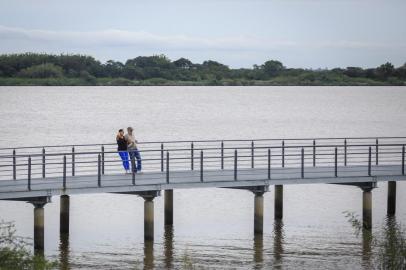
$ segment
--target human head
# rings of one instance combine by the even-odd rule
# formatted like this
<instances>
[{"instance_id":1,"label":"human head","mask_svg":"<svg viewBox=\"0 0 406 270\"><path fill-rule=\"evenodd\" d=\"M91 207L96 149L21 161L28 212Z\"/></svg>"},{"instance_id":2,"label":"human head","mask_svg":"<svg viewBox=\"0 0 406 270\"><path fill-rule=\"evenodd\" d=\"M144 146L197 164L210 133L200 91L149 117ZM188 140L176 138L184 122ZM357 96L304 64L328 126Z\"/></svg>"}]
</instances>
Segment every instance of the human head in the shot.
<instances>
[{"instance_id":1,"label":"human head","mask_svg":"<svg viewBox=\"0 0 406 270\"><path fill-rule=\"evenodd\" d=\"M133 130L133 128L132 127L128 127L127 130L128 133L132 134Z\"/></svg>"},{"instance_id":2,"label":"human head","mask_svg":"<svg viewBox=\"0 0 406 270\"><path fill-rule=\"evenodd\" d=\"M119 129L119 131L118 131L120 135L124 135L124 130L123 129Z\"/></svg>"}]
</instances>

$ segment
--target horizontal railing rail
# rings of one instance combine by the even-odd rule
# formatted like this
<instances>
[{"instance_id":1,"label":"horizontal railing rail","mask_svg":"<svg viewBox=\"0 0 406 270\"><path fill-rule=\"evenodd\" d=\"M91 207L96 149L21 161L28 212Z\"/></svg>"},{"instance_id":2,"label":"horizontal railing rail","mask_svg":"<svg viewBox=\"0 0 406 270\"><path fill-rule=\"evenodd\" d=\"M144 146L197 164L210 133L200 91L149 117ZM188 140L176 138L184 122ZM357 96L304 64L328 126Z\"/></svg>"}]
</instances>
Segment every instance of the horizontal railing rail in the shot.
<instances>
[{"instance_id":1,"label":"horizontal railing rail","mask_svg":"<svg viewBox=\"0 0 406 270\"><path fill-rule=\"evenodd\" d=\"M342 175L372 176L386 173L391 166L395 166L400 175L404 175L406 137L386 137L382 138L355 138L292 139L280 140L275 139L253 140L225 140L154 142L139 144L139 152L141 153L144 172L159 173L164 175L154 177L164 177L168 184L171 180L172 173L178 173L177 177L182 177L182 172L198 171L196 175L185 174L184 178L197 178L196 181L203 182L209 177L215 176L220 178L230 173L229 178L235 181L242 179L259 179L316 177L328 173L329 177L338 177ZM27 180L27 190L31 190L36 180L62 179L61 184L65 189L71 176L95 176L98 186L102 186L103 175L115 175L124 173L123 163L113 145L95 145L56 146L50 150L48 146L28 148L0 148L0 180ZM136 185L136 175L132 173L132 184ZM135 160L124 160L133 165Z\"/></svg>"}]
</instances>

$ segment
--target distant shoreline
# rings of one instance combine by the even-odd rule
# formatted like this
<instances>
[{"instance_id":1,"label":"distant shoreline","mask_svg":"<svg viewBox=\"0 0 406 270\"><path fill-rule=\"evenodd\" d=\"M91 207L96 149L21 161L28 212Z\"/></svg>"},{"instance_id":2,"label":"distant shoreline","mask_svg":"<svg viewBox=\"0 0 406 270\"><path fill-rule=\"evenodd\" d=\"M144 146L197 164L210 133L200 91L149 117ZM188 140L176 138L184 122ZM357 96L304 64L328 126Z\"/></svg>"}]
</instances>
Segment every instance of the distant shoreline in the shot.
<instances>
[{"instance_id":1,"label":"distant shoreline","mask_svg":"<svg viewBox=\"0 0 406 270\"><path fill-rule=\"evenodd\" d=\"M130 80L123 78L97 78L94 80L90 81L80 78L46 78L42 79L20 78L8 78L0 77L0 86L406 86L406 81L402 82L397 81L393 82L384 81L364 80L360 79L337 82L305 81L299 82L297 80L287 81L280 81L278 77L273 80L225 80L203 81L174 81L162 79L140 80Z\"/></svg>"},{"instance_id":2,"label":"distant shoreline","mask_svg":"<svg viewBox=\"0 0 406 270\"><path fill-rule=\"evenodd\" d=\"M164 55L141 56L122 62L111 60L103 63L90 56L82 55L61 55L30 53L21 54L0 54L0 86L406 86L406 64L396 67L388 62L377 67L373 68L350 67L329 69L319 69L287 68L280 62L276 60L269 60L260 65L255 65L251 68L233 68L212 60L207 60L202 63L194 63L185 58L180 58L176 61L172 61Z\"/></svg>"}]
</instances>

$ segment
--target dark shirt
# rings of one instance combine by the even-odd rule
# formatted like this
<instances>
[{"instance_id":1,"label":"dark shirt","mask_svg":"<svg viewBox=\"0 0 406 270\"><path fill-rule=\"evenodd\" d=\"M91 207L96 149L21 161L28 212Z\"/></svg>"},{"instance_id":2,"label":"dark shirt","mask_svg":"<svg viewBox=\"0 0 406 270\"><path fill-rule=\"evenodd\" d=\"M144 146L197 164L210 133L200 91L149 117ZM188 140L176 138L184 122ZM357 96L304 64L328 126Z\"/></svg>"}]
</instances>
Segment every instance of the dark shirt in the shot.
<instances>
[{"instance_id":1,"label":"dark shirt","mask_svg":"<svg viewBox=\"0 0 406 270\"><path fill-rule=\"evenodd\" d=\"M127 151L127 142L125 138L117 138L118 151Z\"/></svg>"}]
</instances>

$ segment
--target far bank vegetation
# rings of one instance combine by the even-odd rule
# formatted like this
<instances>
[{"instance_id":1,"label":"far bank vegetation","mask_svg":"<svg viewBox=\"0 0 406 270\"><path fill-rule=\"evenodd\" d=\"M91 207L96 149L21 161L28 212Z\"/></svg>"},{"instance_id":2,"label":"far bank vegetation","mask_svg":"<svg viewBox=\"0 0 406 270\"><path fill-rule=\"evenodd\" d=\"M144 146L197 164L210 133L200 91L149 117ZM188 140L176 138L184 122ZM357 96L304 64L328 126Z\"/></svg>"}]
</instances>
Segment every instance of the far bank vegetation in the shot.
<instances>
[{"instance_id":1,"label":"far bank vegetation","mask_svg":"<svg viewBox=\"0 0 406 270\"><path fill-rule=\"evenodd\" d=\"M377 85L406 85L406 62L403 66L395 67L389 62L374 68L349 67L345 68L325 69L314 70L297 68L287 68L280 61L270 60L260 65L255 65L251 68L234 69L216 61L208 60L201 63L194 63L184 57L173 61L164 55L140 56L128 60L124 63L112 60L102 63L91 56L81 55L60 55L29 53L23 54L6 54L0 55L0 85L118 85L122 86L151 85L261 85L335 85L339 86L356 85L372 86Z\"/></svg>"}]
</instances>

